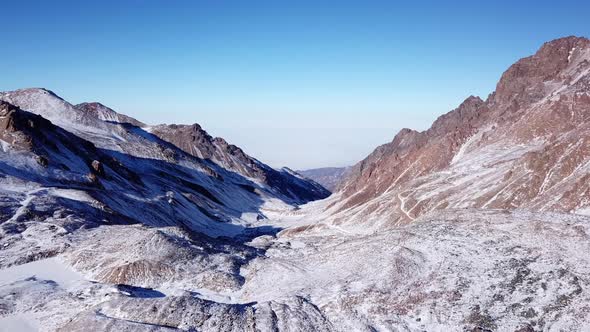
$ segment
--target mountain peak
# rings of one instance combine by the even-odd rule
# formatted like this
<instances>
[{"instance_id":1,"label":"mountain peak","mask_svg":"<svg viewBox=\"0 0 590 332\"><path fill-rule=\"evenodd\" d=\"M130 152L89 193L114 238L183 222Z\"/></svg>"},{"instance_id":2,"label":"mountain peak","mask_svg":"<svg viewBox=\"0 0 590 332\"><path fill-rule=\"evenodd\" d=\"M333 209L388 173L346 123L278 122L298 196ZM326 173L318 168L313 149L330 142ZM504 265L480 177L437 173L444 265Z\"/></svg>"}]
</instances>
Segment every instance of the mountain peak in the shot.
<instances>
[{"instance_id":1,"label":"mountain peak","mask_svg":"<svg viewBox=\"0 0 590 332\"><path fill-rule=\"evenodd\" d=\"M583 37L570 36L558 39L545 43L534 55L521 59L511 66L502 76L497 85L492 103L499 104L504 108L534 103L543 98L547 93L547 83L560 84L572 79L573 68L584 64L573 60L573 56L586 52L590 49L590 40Z\"/></svg>"},{"instance_id":2,"label":"mountain peak","mask_svg":"<svg viewBox=\"0 0 590 332\"><path fill-rule=\"evenodd\" d=\"M471 105L476 104L480 105L483 104L484 101L478 96L470 95L469 97L465 99L459 107L460 108L462 107Z\"/></svg>"},{"instance_id":3,"label":"mountain peak","mask_svg":"<svg viewBox=\"0 0 590 332\"><path fill-rule=\"evenodd\" d=\"M590 39L584 37L572 36L563 37L546 42L543 44L537 53L541 53L546 52L549 50L556 50L564 48L569 49L573 47L582 46L590 46Z\"/></svg>"},{"instance_id":4,"label":"mountain peak","mask_svg":"<svg viewBox=\"0 0 590 332\"><path fill-rule=\"evenodd\" d=\"M21 95L38 95L36 96L42 95L50 97L56 98L63 101L64 99L51 90L50 90L46 88L36 87L33 87L29 88L24 88L15 90L10 93Z\"/></svg>"}]
</instances>

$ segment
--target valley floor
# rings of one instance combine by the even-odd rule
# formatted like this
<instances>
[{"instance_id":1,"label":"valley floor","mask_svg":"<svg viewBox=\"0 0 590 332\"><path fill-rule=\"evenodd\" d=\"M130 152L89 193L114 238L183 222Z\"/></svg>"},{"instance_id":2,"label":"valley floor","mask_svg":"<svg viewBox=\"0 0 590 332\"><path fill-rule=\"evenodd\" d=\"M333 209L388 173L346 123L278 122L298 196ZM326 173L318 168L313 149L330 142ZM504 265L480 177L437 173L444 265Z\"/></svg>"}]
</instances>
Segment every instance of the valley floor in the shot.
<instances>
[{"instance_id":1,"label":"valley floor","mask_svg":"<svg viewBox=\"0 0 590 332\"><path fill-rule=\"evenodd\" d=\"M167 331L171 330L226 331L436 331L582 331L590 327L590 257L590 218L578 215L495 210L448 210L421 217L410 224L379 232L363 233L361 228L319 222L306 216L318 214L322 202L294 210L272 204L263 208L269 219L261 222L264 229L281 230L229 239L195 238L173 228L151 228L139 225L108 225L68 233L35 231L43 222L31 222L21 236L21 245L11 240L17 235L5 235L0 241L0 260L13 262L26 243L63 247L55 257L35 259L30 263L5 267L0 274L0 330L85 331Z\"/></svg>"}]
</instances>

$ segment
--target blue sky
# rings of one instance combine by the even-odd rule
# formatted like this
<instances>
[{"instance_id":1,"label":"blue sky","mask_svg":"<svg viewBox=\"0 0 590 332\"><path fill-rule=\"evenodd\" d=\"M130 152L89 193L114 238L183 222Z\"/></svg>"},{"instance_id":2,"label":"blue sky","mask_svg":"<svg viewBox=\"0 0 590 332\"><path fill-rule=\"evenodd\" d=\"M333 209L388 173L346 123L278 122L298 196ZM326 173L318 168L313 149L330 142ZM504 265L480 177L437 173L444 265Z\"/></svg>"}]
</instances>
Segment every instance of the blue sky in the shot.
<instances>
[{"instance_id":1,"label":"blue sky","mask_svg":"<svg viewBox=\"0 0 590 332\"><path fill-rule=\"evenodd\" d=\"M471 94L484 98L492 92L502 72L517 59L534 53L545 41L568 35L590 36L589 3L582 1L458 1L443 3L438 1L211 1L2 1L2 33L0 53L0 91L28 87L46 87L71 102L98 101L148 123L199 123L210 132L244 148L246 152L274 166L288 166L296 169L353 164L363 158L378 145L390 141L400 128L426 129L436 117L454 108Z\"/></svg>"}]
</instances>

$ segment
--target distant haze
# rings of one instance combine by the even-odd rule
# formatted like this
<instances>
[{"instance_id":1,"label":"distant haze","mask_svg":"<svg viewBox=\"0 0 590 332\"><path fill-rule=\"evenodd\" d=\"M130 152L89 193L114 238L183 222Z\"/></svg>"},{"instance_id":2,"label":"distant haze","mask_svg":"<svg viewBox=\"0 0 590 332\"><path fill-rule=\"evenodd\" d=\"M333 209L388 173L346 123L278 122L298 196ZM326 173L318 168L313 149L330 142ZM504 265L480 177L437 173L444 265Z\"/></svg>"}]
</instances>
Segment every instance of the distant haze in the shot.
<instances>
[{"instance_id":1,"label":"distant haze","mask_svg":"<svg viewBox=\"0 0 590 332\"><path fill-rule=\"evenodd\" d=\"M307 1L287 2L265 1L148 1L53 2L41 1L35 3L11 1L3 4L4 18L3 50L0 54L0 91L28 87L46 87L71 102L98 101L147 123L199 123L209 132L241 147L249 154L273 166L288 166L294 169L350 165L362 159L377 146L390 141L400 128L425 129L439 115L451 110L472 94L486 98L505 69L517 59L532 54L545 41L568 35L590 36L587 20L590 2L562 1L558 4L534 1L479 3L458 1L452 5L426 1L403 5L387 1Z\"/></svg>"},{"instance_id":2,"label":"distant haze","mask_svg":"<svg viewBox=\"0 0 590 332\"><path fill-rule=\"evenodd\" d=\"M317 168L324 165L331 166L342 166L351 165L361 160L377 146L391 140L396 130L382 128L374 129L337 129L333 128L323 129L310 128L304 129L272 129L254 130L247 132L234 129L222 129L213 131L237 143L249 154L255 156L274 167L287 166L293 169L304 169ZM351 135L357 135L357 140L352 139ZM290 161L286 165L285 161Z\"/></svg>"}]
</instances>

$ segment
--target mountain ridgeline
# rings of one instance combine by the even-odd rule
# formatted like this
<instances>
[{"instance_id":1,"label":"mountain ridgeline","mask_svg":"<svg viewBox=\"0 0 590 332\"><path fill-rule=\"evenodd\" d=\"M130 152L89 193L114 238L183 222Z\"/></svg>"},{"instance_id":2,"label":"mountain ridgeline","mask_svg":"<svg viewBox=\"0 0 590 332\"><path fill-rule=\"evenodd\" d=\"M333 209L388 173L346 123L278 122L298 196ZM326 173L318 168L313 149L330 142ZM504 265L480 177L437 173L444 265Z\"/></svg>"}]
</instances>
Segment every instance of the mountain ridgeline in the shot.
<instances>
[{"instance_id":1,"label":"mountain ridgeline","mask_svg":"<svg viewBox=\"0 0 590 332\"><path fill-rule=\"evenodd\" d=\"M307 179L287 168L276 170L249 156L240 148L226 142L223 138L217 137L213 138L197 124L191 125L159 125L149 128L150 132L164 140L170 142L184 151L196 157L211 160L226 169L257 180L265 184L274 191L291 201L297 203L303 203L327 197L330 193L323 187L312 180Z\"/></svg>"},{"instance_id":2,"label":"mountain ridgeline","mask_svg":"<svg viewBox=\"0 0 590 332\"><path fill-rule=\"evenodd\" d=\"M590 40L579 37L568 37L545 43L536 54L518 61L503 74L494 92L485 100L471 95L456 109L438 118L427 131L420 132L409 129L402 129L390 143L381 146L351 169L347 180L341 184L339 199L329 207L334 214L346 218L347 214L378 216L389 223L408 222L430 211L457 208L483 208L504 209L523 208L539 211L557 211L583 213L590 210L590 142Z\"/></svg>"}]
</instances>

